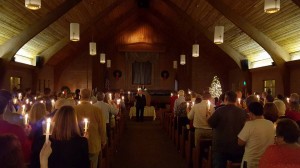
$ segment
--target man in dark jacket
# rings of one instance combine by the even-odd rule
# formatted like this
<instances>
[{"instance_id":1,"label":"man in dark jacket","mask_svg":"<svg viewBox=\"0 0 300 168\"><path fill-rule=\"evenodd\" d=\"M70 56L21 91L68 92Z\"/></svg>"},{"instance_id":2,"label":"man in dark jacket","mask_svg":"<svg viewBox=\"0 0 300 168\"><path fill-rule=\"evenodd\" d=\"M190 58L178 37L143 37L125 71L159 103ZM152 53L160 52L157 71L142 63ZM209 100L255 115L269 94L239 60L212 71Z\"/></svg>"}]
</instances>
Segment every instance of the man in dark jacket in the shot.
<instances>
[{"instance_id":1,"label":"man in dark jacket","mask_svg":"<svg viewBox=\"0 0 300 168\"><path fill-rule=\"evenodd\" d=\"M138 120L143 121L144 112L144 108L146 104L146 98L141 89L140 90L139 88L138 93L135 98L136 100L136 120L138 121L140 121Z\"/></svg>"},{"instance_id":2,"label":"man in dark jacket","mask_svg":"<svg viewBox=\"0 0 300 168\"><path fill-rule=\"evenodd\" d=\"M235 105L237 97L236 93L232 91L225 92L225 106L218 108L212 115L208 120L208 124L213 128L213 145L212 149L213 159L213 168L222 168L226 167L227 160L234 162L241 162L244 152L244 148L238 145L237 140L237 136L243 127L246 121L247 115L245 111Z\"/></svg>"}]
</instances>

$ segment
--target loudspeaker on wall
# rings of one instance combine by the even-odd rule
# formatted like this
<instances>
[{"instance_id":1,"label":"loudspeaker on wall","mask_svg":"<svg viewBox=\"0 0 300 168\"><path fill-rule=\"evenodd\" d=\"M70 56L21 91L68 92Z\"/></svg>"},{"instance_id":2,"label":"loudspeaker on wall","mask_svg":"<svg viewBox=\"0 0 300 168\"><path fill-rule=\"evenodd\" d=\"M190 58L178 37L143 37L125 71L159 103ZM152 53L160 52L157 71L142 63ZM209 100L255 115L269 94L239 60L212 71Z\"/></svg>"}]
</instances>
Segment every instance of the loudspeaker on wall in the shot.
<instances>
[{"instance_id":1,"label":"loudspeaker on wall","mask_svg":"<svg viewBox=\"0 0 300 168\"><path fill-rule=\"evenodd\" d=\"M248 61L247 59L243 59L245 60L241 60L241 67L243 71L249 70Z\"/></svg>"},{"instance_id":2,"label":"loudspeaker on wall","mask_svg":"<svg viewBox=\"0 0 300 168\"><path fill-rule=\"evenodd\" d=\"M36 67L41 68L43 67L44 62L44 58L41 56L36 56Z\"/></svg>"}]
</instances>

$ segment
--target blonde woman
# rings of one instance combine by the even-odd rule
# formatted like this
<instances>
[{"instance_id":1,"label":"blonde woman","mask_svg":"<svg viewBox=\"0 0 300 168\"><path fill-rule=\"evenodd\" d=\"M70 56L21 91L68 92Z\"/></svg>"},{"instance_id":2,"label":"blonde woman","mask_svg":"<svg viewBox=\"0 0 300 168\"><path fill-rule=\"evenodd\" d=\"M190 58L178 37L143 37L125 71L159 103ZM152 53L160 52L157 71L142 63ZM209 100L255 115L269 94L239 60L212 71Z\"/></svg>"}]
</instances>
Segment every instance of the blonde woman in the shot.
<instances>
[{"instance_id":1,"label":"blonde woman","mask_svg":"<svg viewBox=\"0 0 300 168\"><path fill-rule=\"evenodd\" d=\"M52 134L50 137L52 153L50 155L48 161L48 167L51 168L63 167L82 168L89 168L90 166L88 150L88 143L86 138L80 136L80 133L77 118L73 106L62 106L55 114L53 120L55 124L53 128ZM32 151L33 149L33 154L32 158L31 167L39 167L40 163L39 158L39 154L42 148L45 141L45 135L35 144L33 144Z\"/></svg>"},{"instance_id":2,"label":"blonde woman","mask_svg":"<svg viewBox=\"0 0 300 168\"><path fill-rule=\"evenodd\" d=\"M29 118L30 122L29 123L31 127L31 131L29 135L29 138L33 141L43 135L43 132L42 123L46 115L46 108L45 104L39 102L35 102L37 103L34 103L29 112Z\"/></svg>"}]
</instances>

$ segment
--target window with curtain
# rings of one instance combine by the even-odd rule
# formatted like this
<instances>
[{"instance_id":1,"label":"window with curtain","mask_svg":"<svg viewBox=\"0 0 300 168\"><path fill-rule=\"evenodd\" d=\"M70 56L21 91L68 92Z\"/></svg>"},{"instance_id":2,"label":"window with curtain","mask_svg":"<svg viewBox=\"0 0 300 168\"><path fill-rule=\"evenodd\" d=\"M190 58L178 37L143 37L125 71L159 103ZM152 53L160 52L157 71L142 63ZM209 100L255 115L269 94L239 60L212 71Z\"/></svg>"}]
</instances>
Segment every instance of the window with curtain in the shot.
<instances>
[{"instance_id":1,"label":"window with curtain","mask_svg":"<svg viewBox=\"0 0 300 168\"><path fill-rule=\"evenodd\" d=\"M132 65L132 84L141 85L149 85L151 84L152 72L152 66L151 62L147 61L148 62L134 62Z\"/></svg>"}]
</instances>

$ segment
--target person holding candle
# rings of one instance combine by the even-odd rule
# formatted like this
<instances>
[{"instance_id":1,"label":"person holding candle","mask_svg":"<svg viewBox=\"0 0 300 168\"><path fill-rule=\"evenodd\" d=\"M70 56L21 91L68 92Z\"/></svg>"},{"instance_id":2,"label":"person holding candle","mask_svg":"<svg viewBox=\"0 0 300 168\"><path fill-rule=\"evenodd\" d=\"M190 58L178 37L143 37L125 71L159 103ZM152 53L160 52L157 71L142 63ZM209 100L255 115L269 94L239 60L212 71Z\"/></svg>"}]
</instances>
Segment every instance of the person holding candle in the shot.
<instances>
[{"instance_id":1,"label":"person holding candle","mask_svg":"<svg viewBox=\"0 0 300 168\"><path fill-rule=\"evenodd\" d=\"M286 111L286 117L291 119L295 121L300 123L300 102L299 95L296 93L292 93L290 96L290 100L289 107Z\"/></svg>"},{"instance_id":2,"label":"person holding candle","mask_svg":"<svg viewBox=\"0 0 300 168\"><path fill-rule=\"evenodd\" d=\"M46 114L46 108L45 104L39 102L35 102L37 103L34 103L29 112L29 118L30 122L29 123L32 129L29 135L29 138L34 141L36 139L43 135L43 128L42 124L44 121Z\"/></svg>"},{"instance_id":3,"label":"person holding candle","mask_svg":"<svg viewBox=\"0 0 300 168\"><path fill-rule=\"evenodd\" d=\"M207 92L205 92L202 97L204 99L199 103L195 104L192 108L188 113L188 115L187 113L188 119L193 120L193 125L195 128L195 146L197 146L200 139L201 138L212 138L212 128L208 125L207 120L214 111L214 105L213 107L212 103L208 109L208 105L207 107L210 97L211 99L211 95Z\"/></svg>"},{"instance_id":4,"label":"person holding candle","mask_svg":"<svg viewBox=\"0 0 300 168\"><path fill-rule=\"evenodd\" d=\"M243 110L235 105L237 100L237 96L235 92L231 91L225 92L225 106L218 108L211 116L208 120L208 124L213 128L213 142L212 149L213 167L217 168L226 167L227 160L235 162L241 162L243 155L244 151L244 147L239 146L237 142L237 135L242 129L246 121L247 117L247 113Z\"/></svg>"},{"instance_id":5,"label":"person holding candle","mask_svg":"<svg viewBox=\"0 0 300 168\"><path fill-rule=\"evenodd\" d=\"M8 101L8 105L7 105L3 114L3 119L9 122L10 123L15 124L21 126L23 126L24 123L22 119L23 118L21 114L17 113L15 108L12 102L12 96L10 92L6 90L2 90L4 89L0 90L0 94L5 97Z\"/></svg>"},{"instance_id":6,"label":"person holding candle","mask_svg":"<svg viewBox=\"0 0 300 168\"><path fill-rule=\"evenodd\" d=\"M106 123L104 119L103 118L102 110L95 106L89 103L91 94L90 90L84 88L81 92L81 104L75 106L75 110L79 121L83 121L84 118L88 118L89 120L88 136L89 152L90 159L92 168L96 168L98 164L98 158L101 157L101 149L105 147L106 141ZM99 165L101 164L100 162Z\"/></svg>"},{"instance_id":7,"label":"person holding candle","mask_svg":"<svg viewBox=\"0 0 300 168\"><path fill-rule=\"evenodd\" d=\"M9 103L9 101L5 95L4 96L3 91L1 91L0 94L0 134L12 134L16 136L17 136L21 143L24 159L26 163L29 162L30 150L30 143L29 139L28 139L24 129L18 125L12 124L8 122L3 119L3 114L6 108ZM1 147L0 150L2 149Z\"/></svg>"},{"instance_id":8,"label":"person holding candle","mask_svg":"<svg viewBox=\"0 0 300 168\"><path fill-rule=\"evenodd\" d=\"M48 167L51 168L65 167L80 168L89 168L90 166L88 148L88 140L80 135L80 130L78 125L78 121L76 116L75 109L71 106L62 106L55 114L53 120L54 124L52 133L49 139L51 142L51 146L52 152L49 157L48 162ZM33 144L32 151L32 161L30 167L31 168L39 167L40 163L40 153L45 143L45 136L41 136L37 142Z\"/></svg>"}]
</instances>

